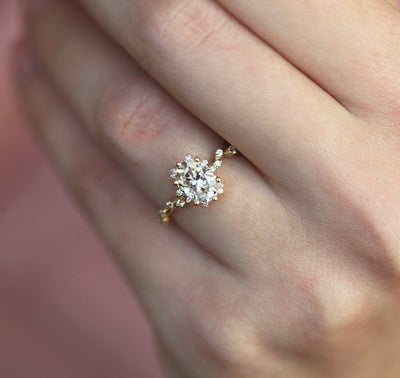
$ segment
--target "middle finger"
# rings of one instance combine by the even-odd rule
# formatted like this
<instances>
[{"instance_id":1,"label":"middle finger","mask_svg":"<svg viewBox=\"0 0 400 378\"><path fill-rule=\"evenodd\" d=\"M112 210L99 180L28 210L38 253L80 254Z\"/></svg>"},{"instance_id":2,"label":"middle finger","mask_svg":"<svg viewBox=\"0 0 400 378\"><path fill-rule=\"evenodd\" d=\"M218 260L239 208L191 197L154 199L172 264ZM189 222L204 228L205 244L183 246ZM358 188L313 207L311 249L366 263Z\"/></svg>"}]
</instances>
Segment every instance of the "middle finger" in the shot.
<instances>
[{"instance_id":1,"label":"middle finger","mask_svg":"<svg viewBox=\"0 0 400 378\"><path fill-rule=\"evenodd\" d=\"M159 82L175 97L207 125L235 146L265 174L282 182L288 179L282 164L295 165L302 151L307 151L311 134L313 143L325 145L337 138L337 124L350 125L351 117L344 108L293 65L244 27L213 0L123 0L116 2L105 0L79 0L89 10L121 45Z\"/></svg>"}]
</instances>

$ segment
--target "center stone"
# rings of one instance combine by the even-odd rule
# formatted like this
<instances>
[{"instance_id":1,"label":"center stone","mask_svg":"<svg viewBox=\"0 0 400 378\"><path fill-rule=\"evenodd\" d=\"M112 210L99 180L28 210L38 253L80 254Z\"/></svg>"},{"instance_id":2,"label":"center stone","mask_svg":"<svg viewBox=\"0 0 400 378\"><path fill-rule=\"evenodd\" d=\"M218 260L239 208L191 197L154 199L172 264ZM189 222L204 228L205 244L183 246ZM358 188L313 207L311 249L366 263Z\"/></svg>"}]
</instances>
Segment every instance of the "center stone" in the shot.
<instances>
[{"instance_id":1,"label":"center stone","mask_svg":"<svg viewBox=\"0 0 400 378\"><path fill-rule=\"evenodd\" d=\"M208 161L196 161L192 156L188 155L182 163L180 167L172 170L171 178L173 179L178 187L176 194L179 198L184 198L187 203L194 201L206 206L219 194L223 193L223 184L217 181L217 177L215 174L216 166L208 167Z\"/></svg>"}]
</instances>

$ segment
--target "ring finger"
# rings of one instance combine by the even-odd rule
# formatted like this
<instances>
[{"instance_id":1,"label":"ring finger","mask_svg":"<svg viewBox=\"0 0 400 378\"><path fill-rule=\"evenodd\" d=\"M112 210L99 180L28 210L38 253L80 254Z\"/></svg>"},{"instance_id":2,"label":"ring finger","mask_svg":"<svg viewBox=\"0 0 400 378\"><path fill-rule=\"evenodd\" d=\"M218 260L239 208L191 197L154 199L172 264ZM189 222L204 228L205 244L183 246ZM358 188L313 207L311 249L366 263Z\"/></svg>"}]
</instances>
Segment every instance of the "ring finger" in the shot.
<instances>
[{"instance_id":1,"label":"ring finger","mask_svg":"<svg viewBox=\"0 0 400 378\"><path fill-rule=\"evenodd\" d=\"M56 83L66 95L74 108L78 111L93 134L109 147L111 152L147 196L156 204L160 205L175 195L169 182L168 171L172 163L190 153L207 159L217 147L223 146L225 142L207 127L201 123L157 86L127 55L109 40L74 6L65 2L57 2L37 19L33 26L33 36L38 54ZM244 260L240 241L231 235L242 235L243 224L251 217L258 218L259 208L266 208L277 220L281 214L281 208L258 171L245 158L241 157L234 162L224 163L223 176L227 189L223 202L214 204L209 209L189 208L174 214L177 224L210 251L216 251L218 259L240 266L249 259L248 254ZM246 207L246 217L240 214ZM64 28L58 25L69 25Z\"/></svg>"}]
</instances>

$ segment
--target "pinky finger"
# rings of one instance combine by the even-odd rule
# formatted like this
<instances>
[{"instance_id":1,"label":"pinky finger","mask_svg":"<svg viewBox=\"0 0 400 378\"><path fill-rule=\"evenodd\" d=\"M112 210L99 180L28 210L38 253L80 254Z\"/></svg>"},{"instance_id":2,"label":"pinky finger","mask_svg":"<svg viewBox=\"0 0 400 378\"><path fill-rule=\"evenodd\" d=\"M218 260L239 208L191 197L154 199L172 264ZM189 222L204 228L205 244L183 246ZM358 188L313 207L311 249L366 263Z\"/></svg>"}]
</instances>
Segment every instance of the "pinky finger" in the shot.
<instances>
[{"instance_id":1,"label":"pinky finger","mask_svg":"<svg viewBox=\"0 0 400 378\"><path fill-rule=\"evenodd\" d=\"M151 206L127 178L123 172L84 131L67 104L39 68L30 70L18 79L19 88L23 103L33 121L35 132L49 153L62 177L92 223L110 249L138 295L156 330L162 333L165 328L174 328L173 324L165 324L169 312L174 312L178 307L187 308L187 304L182 302L182 298L189 297L189 293L213 271L222 268L190 239L173 227L166 227L160 223Z\"/></svg>"}]
</instances>

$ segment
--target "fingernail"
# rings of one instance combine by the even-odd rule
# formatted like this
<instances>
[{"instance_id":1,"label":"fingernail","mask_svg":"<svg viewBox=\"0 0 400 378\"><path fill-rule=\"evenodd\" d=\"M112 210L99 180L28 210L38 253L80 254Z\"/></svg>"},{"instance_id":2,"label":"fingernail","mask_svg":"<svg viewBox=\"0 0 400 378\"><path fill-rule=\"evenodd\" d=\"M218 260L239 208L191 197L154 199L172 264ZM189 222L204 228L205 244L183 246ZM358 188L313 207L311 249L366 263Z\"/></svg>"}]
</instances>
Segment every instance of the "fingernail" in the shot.
<instances>
[{"instance_id":1,"label":"fingernail","mask_svg":"<svg viewBox=\"0 0 400 378\"><path fill-rule=\"evenodd\" d=\"M53 0L29 0L27 6L27 10L30 17L34 17L38 15L43 12L52 1Z\"/></svg>"},{"instance_id":2,"label":"fingernail","mask_svg":"<svg viewBox=\"0 0 400 378\"><path fill-rule=\"evenodd\" d=\"M36 60L35 60L31 44L25 40L18 43L15 48L15 61L16 65L17 75L21 80L31 75L35 71L36 65Z\"/></svg>"}]
</instances>

